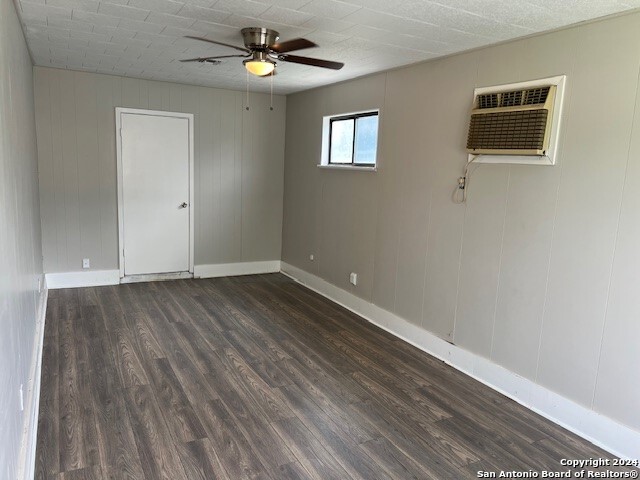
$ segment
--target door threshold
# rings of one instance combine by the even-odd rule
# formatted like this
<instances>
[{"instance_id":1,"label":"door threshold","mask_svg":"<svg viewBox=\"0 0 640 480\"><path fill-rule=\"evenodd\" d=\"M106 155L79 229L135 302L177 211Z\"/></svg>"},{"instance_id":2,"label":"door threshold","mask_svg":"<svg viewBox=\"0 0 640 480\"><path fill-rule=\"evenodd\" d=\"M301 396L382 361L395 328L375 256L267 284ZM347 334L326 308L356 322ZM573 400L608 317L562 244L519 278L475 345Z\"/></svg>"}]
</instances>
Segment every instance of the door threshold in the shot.
<instances>
[{"instance_id":1,"label":"door threshold","mask_svg":"<svg viewBox=\"0 0 640 480\"><path fill-rule=\"evenodd\" d=\"M173 272L169 273L158 273L150 274L130 275L120 278L120 283L123 284L132 283L149 282L170 280L187 279L193 278L193 273L189 272Z\"/></svg>"}]
</instances>

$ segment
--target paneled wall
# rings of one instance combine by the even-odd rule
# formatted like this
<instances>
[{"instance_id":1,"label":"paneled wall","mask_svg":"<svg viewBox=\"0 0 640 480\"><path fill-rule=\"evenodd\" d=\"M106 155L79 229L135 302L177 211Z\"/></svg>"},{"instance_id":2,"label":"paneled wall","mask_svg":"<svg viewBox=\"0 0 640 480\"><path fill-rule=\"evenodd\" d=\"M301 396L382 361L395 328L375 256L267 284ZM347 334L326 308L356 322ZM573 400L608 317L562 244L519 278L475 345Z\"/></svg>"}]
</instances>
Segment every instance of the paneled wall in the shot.
<instances>
[{"instance_id":1,"label":"paneled wall","mask_svg":"<svg viewBox=\"0 0 640 480\"><path fill-rule=\"evenodd\" d=\"M34 385L33 371L35 364L39 330L38 325L39 285L43 280L38 189L36 136L33 108L32 65L12 0L0 0L0 478L14 479L25 473L25 430L30 434L35 434L30 423L30 391ZM25 410L20 409L20 388L23 384Z\"/></svg>"},{"instance_id":2,"label":"paneled wall","mask_svg":"<svg viewBox=\"0 0 640 480\"><path fill-rule=\"evenodd\" d=\"M269 260L279 260L281 247L284 141L286 101L282 96L273 96L274 111L270 110L270 97L263 94L249 94L249 111L245 109L246 95L241 92L149 81L55 69L35 67L35 84L44 260L45 272L69 272L82 270L82 258L90 258L93 270L116 270L118 266L115 106L191 113L195 114L195 264L199 265Z\"/></svg>"},{"instance_id":3,"label":"paneled wall","mask_svg":"<svg viewBox=\"0 0 640 480\"><path fill-rule=\"evenodd\" d=\"M288 97L283 242L283 261L318 276L468 350L485 357L530 380L635 429L640 430L640 383L636 381L640 362L640 253L640 104L638 78L640 63L640 14L634 13L401 69ZM558 163L553 167L522 165L480 165L471 176L468 203L459 206L451 198L466 160L465 139L474 87L529 80L566 73L567 87ZM378 172L319 170L322 116L366 109L381 108ZM349 272L359 273L358 287L349 284Z\"/></svg>"}]
</instances>

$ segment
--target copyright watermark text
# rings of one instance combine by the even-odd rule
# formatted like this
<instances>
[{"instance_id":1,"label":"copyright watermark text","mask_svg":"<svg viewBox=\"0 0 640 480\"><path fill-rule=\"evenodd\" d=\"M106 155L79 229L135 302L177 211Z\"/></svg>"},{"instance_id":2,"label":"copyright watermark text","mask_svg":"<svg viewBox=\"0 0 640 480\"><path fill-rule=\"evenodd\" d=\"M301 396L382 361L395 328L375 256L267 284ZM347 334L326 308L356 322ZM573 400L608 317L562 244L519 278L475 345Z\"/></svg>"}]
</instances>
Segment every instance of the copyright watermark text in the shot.
<instances>
[{"instance_id":1,"label":"copyright watermark text","mask_svg":"<svg viewBox=\"0 0 640 480\"><path fill-rule=\"evenodd\" d=\"M638 479L640 460L634 459L622 459L590 458L588 459L563 459L559 462L561 467L569 467L568 469L556 471L552 470L505 470L493 471L481 470L477 471L477 478L501 478L524 479L536 478L537 479L585 478L604 479Z\"/></svg>"}]
</instances>

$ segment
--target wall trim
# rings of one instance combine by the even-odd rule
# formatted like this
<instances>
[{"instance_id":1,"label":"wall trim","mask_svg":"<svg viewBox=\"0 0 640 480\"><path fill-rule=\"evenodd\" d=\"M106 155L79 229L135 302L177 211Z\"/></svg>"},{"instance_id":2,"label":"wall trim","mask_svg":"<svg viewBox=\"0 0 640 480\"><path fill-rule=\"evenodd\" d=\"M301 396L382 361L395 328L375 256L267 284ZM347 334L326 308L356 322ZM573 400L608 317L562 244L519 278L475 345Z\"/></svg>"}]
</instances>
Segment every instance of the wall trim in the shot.
<instances>
[{"instance_id":1,"label":"wall trim","mask_svg":"<svg viewBox=\"0 0 640 480\"><path fill-rule=\"evenodd\" d=\"M274 260L272 261L242 262L238 263L215 264L195 265L194 270L194 278L208 278L257 274L272 273L280 272L281 268L281 264L280 260Z\"/></svg>"},{"instance_id":2,"label":"wall trim","mask_svg":"<svg viewBox=\"0 0 640 480\"><path fill-rule=\"evenodd\" d=\"M46 278L47 288L51 289L74 288L112 285L116 285L120 283L120 277L119 270L88 270L86 271L54 273L47 273Z\"/></svg>"},{"instance_id":3,"label":"wall trim","mask_svg":"<svg viewBox=\"0 0 640 480\"><path fill-rule=\"evenodd\" d=\"M628 427L545 388L485 358L452 344L382 308L352 294L312 274L281 261L281 272L295 281L337 303L397 337L435 357L546 418L621 458L640 458L640 432Z\"/></svg>"},{"instance_id":4,"label":"wall trim","mask_svg":"<svg viewBox=\"0 0 640 480\"><path fill-rule=\"evenodd\" d=\"M27 386L26 397L26 403L24 413L24 427L21 448L18 478L30 479L34 478L35 468L39 406L40 400L41 373L45 324L48 296L48 288L43 278L44 285L39 295L34 343L34 349Z\"/></svg>"}]
</instances>

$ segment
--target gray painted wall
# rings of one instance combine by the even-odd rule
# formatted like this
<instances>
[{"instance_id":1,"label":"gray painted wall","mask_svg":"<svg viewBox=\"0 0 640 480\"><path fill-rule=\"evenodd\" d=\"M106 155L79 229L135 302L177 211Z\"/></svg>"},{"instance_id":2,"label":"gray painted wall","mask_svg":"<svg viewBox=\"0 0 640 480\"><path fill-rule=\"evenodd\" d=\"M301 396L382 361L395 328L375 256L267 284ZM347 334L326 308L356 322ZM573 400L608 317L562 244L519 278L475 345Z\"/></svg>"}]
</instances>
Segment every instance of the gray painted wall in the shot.
<instances>
[{"instance_id":1,"label":"gray painted wall","mask_svg":"<svg viewBox=\"0 0 640 480\"><path fill-rule=\"evenodd\" d=\"M20 449L23 442L23 432L27 424L28 404L21 412L19 401L19 387L24 384L25 404L28 399L28 390L32 385L30 378L37 341L36 330L39 295L38 280L42 280L42 270L35 125L34 121L32 65L12 0L0 0L0 478L17 478L20 470Z\"/></svg>"},{"instance_id":2,"label":"gray painted wall","mask_svg":"<svg viewBox=\"0 0 640 480\"><path fill-rule=\"evenodd\" d=\"M638 95L640 58L640 14L636 13L426 63L288 97L285 168L285 195L282 260L316 275L466 349L483 356L570 399L636 429L640 429L640 384L637 380L640 361L640 253L640 99ZM451 197L466 160L465 143L473 87L535 79L560 74L568 75L563 127L557 166L481 165L472 175L467 205L453 204ZM378 173L319 169L322 116L366 109L381 108ZM348 283L351 270L360 274L357 288Z\"/></svg>"},{"instance_id":3,"label":"gray painted wall","mask_svg":"<svg viewBox=\"0 0 640 480\"><path fill-rule=\"evenodd\" d=\"M93 270L110 270L118 268L115 106L193 113L195 117L195 265L280 259L281 249L284 145L286 97L274 96L274 111L269 110L269 95L250 94L250 111L244 109L246 97L242 92L174 84L55 69L35 67L35 97L38 140L44 262L45 272L82 271L82 258L90 258Z\"/></svg>"}]
</instances>

